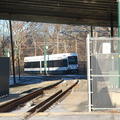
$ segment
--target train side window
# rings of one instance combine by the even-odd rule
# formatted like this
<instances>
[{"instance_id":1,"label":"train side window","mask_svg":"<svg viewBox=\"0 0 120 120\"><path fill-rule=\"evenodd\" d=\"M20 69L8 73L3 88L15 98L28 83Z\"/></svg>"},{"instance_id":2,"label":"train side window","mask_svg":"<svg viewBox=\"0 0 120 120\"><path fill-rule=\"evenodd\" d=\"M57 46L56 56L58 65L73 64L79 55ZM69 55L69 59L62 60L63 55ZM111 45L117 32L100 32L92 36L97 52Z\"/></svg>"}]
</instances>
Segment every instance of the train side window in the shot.
<instances>
[{"instance_id":1,"label":"train side window","mask_svg":"<svg viewBox=\"0 0 120 120\"><path fill-rule=\"evenodd\" d=\"M63 60L63 67L67 67L68 66L67 61L68 60Z\"/></svg>"},{"instance_id":2,"label":"train side window","mask_svg":"<svg viewBox=\"0 0 120 120\"><path fill-rule=\"evenodd\" d=\"M47 67L67 67L68 65L67 64L67 60L54 60L52 61L47 61ZM44 66L44 61L42 61L42 69Z\"/></svg>"},{"instance_id":3,"label":"train side window","mask_svg":"<svg viewBox=\"0 0 120 120\"><path fill-rule=\"evenodd\" d=\"M42 61L42 69L44 66L44 61Z\"/></svg>"},{"instance_id":4,"label":"train side window","mask_svg":"<svg viewBox=\"0 0 120 120\"><path fill-rule=\"evenodd\" d=\"M47 61L47 67L53 67L53 61Z\"/></svg>"},{"instance_id":5,"label":"train side window","mask_svg":"<svg viewBox=\"0 0 120 120\"><path fill-rule=\"evenodd\" d=\"M33 68L40 68L40 62L33 62Z\"/></svg>"},{"instance_id":6,"label":"train side window","mask_svg":"<svg viewBox=\"0 0 120 120\"><path fill-rule=\"evenodd\" d=\"M25 62L24 64L24 68L28 68L28 62Z\"/></svg>"},{"instance_id":7,"label":"train side window","mask_svg":"<svg viewBox=\"0 0 120 120\"><path fill-rule=\"evenodd\" d=\"M59 60L58 66L61 67L63 67L63 61L61 60Z\"/></svg>"},{"instance_id":8,"label":"train side window","mask_svg":"<svg viewBox=\"0 0 120 120\"><path fill-rule=\"evenodd\" d=\"M56 62L56 67L60 67L60 61L58 59Z\"/></svg>"},{"instance_id":9,"label":"train side window","mask_svg":"<svg viewBox=\"0 0 120 120\"><path fill-rule=\"evenodd\" d=\"M50 61L50 67L53 67L53 61Z\"/></svg>"},{"instance_id":10,"label":"train side window","mask_svg":"<svg viewBox=\"0 0 120 120\"><path fill-rule=\"evenodd\" d=\"M40 66L40 62L26 62L25 61L24 68L39 68Z\"/></svg>"},{"instance_id":11,"label":"train side window","mask_svg":"<svg viewBox=\"0 0 120 120\"><path fill-rule=\"evenodd\" d=\"M40 62L38 62L37 65L38 68L40 68Z\"/></svg>"},{"instance_id":12,"label":"train side window","mask_svg":"<svg viewBox=\"0 0 120 120\"><path fill-rule=\"evenodd\" d=\"M56 60L52 63L54 63L53 67L57 67L57 61Z\"/></svg>"},{"instance_id":13,"label":"train side window","mask_svg":"<svg viewBox=\"0 0 120 120\"><path fill-rule=\"evenodd\" d=\"M61 65L61 64L60 60L58 60L56 65L58 65L55 67L60 67Z\"/></svg>"},{"instance_id":14,"label":"train side window","mask_svg":"<svg viewBox=\"0 0 120 120\"><path fill-rule=\"evenodd\" d=\"M24 67L25 68L33 68L31 66L31 62L25 62Z\"/></svg>"}]
</instances>

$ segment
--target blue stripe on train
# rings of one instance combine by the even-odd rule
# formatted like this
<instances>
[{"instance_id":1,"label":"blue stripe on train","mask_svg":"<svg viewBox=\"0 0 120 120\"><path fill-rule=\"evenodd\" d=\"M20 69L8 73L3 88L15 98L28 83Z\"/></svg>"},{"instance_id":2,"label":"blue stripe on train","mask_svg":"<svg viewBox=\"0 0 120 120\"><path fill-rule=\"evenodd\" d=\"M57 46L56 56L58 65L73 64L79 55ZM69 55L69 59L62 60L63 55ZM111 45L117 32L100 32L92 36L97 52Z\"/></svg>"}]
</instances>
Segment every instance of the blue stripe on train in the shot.
<instances>
[{"instance_id":1,"label":"blue stripe on train","mask_svg":"<svg viewBox=\"0 0 120 120\"><path fill-rule=\"evenodd\" d=\"M72 74L77 73L78 73L78 72L77 68L76 70L72 70L62 71L64 70L60 71L61 70L53 71L47 71L48 74L61 74L74 73ZM25 71L25 73L30 74L40 74L40 71ZM43 75L44 71L42 71L42 73Z\"/></svg>"}]
</instances>

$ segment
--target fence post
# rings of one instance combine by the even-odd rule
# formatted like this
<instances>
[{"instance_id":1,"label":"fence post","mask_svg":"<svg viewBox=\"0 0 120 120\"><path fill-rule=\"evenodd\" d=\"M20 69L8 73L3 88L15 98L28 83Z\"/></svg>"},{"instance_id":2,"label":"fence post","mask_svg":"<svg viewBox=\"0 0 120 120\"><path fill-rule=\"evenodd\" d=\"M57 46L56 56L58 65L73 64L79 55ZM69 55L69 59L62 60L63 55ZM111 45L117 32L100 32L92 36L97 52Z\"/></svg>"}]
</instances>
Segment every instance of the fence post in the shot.
<instances>
[{"instance_id":1,"label":"fence post","mask_svg":"<svg viewBox=\"0 0 120 120\"><path fill-rule=\"evenodd\" d=\"M89 112L91 112L91 89L90 76L90 42L89 44L90 37L88 33L87 38L87 73L88 87L88 97L89 95L88 102L89 108Z\"/></svg>"}]
</instances>

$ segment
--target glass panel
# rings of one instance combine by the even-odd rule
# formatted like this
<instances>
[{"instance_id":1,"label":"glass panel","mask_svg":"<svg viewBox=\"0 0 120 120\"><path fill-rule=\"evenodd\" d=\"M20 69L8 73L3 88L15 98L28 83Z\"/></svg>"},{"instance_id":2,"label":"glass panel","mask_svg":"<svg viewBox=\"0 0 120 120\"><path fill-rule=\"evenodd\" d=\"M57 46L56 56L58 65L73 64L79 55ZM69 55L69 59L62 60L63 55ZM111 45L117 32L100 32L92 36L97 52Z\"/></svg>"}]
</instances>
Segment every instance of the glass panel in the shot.
<instances>
[{"instance_id":1,"label":"glass panel","mask_svg":"<svg viewBox=\"0 0 120 120\"><path fill-rule=\"evenodd\" d=\"M77 56L72 56L68 57L68 60L69 64L77 64Z\"/></svg>"},{"instance_id":2,"label":"glass panel","mask_svg":"<svg viewBox=\"0 0 120 120\"><path fill-rule=\"evenodd\" d=\"M40 68L40 62L25 62L24 67L25 68Z\"/></svg>"}]
</instances>

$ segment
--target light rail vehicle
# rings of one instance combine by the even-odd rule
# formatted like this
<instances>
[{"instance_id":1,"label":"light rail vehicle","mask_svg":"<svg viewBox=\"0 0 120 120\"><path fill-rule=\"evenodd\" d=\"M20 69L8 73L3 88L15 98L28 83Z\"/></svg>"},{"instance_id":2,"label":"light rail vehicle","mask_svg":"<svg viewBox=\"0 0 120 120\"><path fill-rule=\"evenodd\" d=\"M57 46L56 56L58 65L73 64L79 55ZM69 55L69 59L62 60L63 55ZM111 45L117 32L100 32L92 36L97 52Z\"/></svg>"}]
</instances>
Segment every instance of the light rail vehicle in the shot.
<instances>
[{"instance_id":1,"label":"light rail vehicle","mask_svg":"<svg viewBox=\"0 0 120 120\"><path fill-rule=\"evenodd\" d=\"M58 54L46 55L46 70L47 74L74 74L78 73L78 57L77 53L60 53L62 54ZM24 72L30 74L43 74L44 72L44 56L33 56L29 57L25 57L24 60Z\"/></svg>"}]
</instances>

